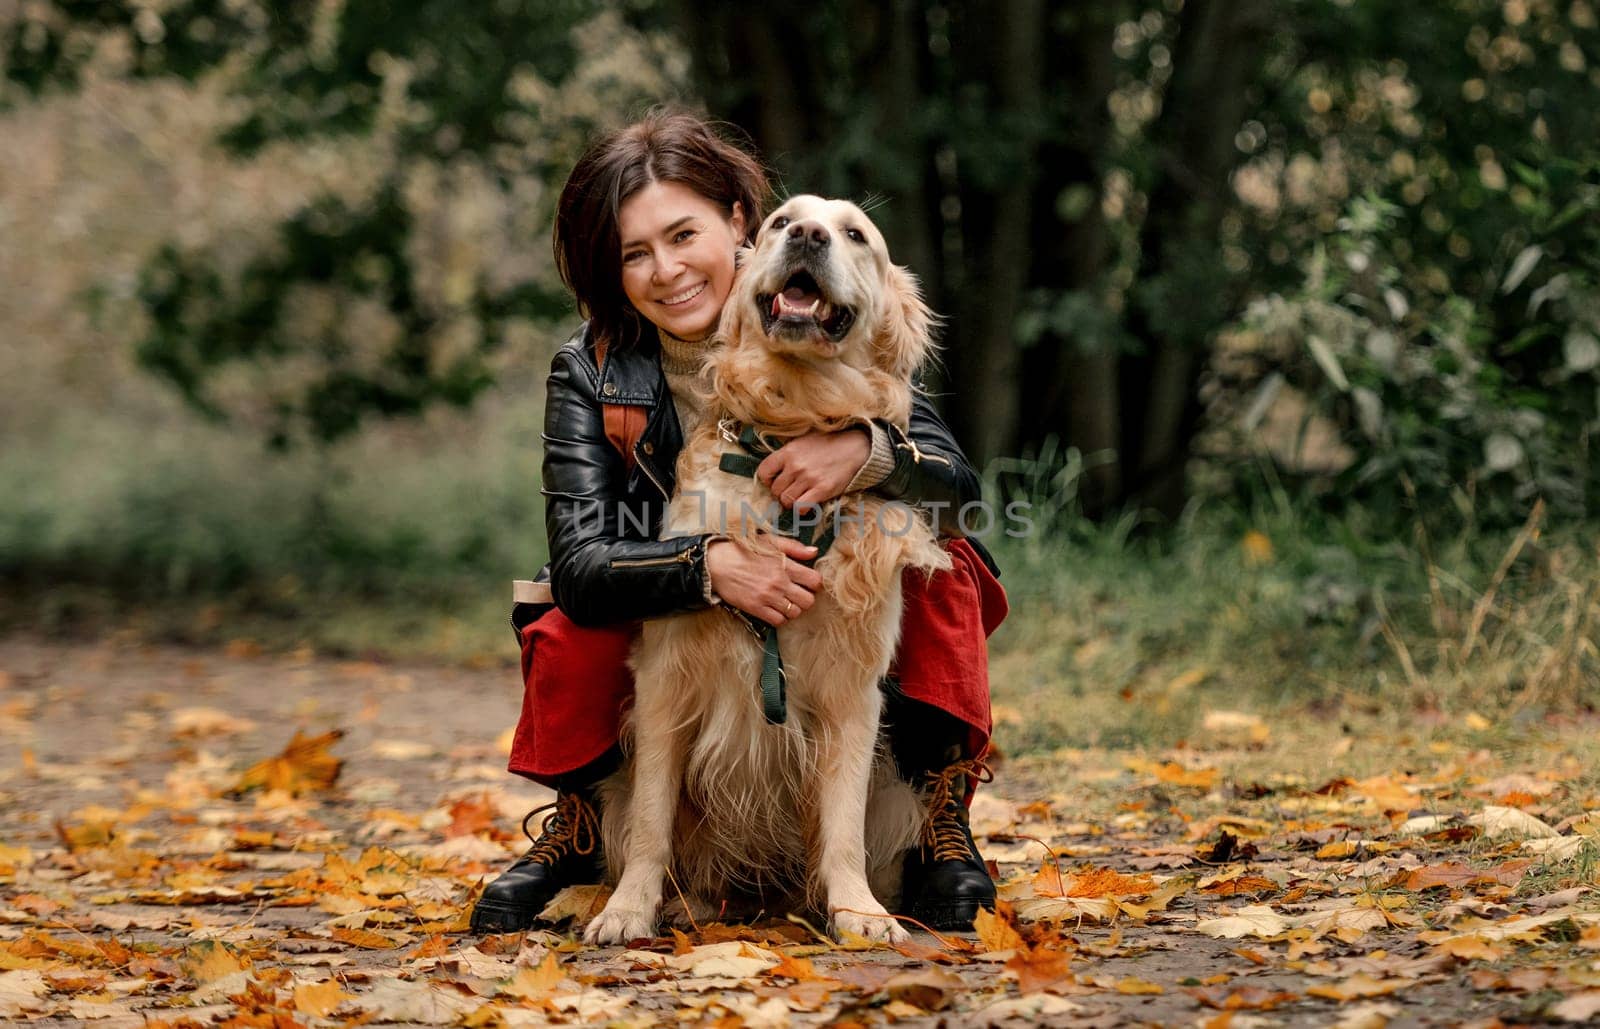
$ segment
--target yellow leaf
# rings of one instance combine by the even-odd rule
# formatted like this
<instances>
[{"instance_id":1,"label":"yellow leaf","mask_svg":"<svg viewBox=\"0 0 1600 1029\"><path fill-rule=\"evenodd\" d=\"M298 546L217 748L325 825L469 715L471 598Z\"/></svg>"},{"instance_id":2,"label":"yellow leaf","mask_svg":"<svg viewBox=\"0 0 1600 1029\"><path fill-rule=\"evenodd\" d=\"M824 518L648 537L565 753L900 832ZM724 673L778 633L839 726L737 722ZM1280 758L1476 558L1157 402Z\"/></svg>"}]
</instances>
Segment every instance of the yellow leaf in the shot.
<instances>
[{"instance_id":1,"label":"yellow leaf","mask_svg":"<svg viewBox=\"0 0 1600 1029\"><path fill-rule=\"evenodd\" d=\"M1355 856L1361 845L1360 841L1342 840L1329 843L1320 848L1315 854L1316 858L1326 860L1337 860Z\"/></svg>"},{"instance_id":2,"label":"yellow leaf","mask_svg":"<svg viewBox=\"0 0 1600 1029\"><path fill-rule=\"evenodd\" d=\"M1285 932L1289 928L1286 919L1265 905L1249 905L1240 908L1232 915L1198 922L1195 927L1198 932L1217 938L1235 939L1246 936L1275 937Z\"/></svg>"},{"instance_id":3,"label":"yellow leaf","mask_svg":"<svg viewBox=\"0 0 1600 1029\"><path fill-rule=\"evenodd\" d=\"M1363 972L1358 973L1339 983L1313 986L1307 989L1306 994L1338 1001L1343 1001L1392 994L1415 983L1411 980L1394 978L1390 979L1378 979Z\"/></svg>"},{"instance_id":4,"label":"yellow leaf","mask_svg":"<svg viewBox=\"0 0 1600 1029\"><path fill-rule=\"evenodd\" d=\"M1460 960L1477 960L1494 961L1503 958L1506 952L1476 935L1463 935L1449 938L1439 944L1438 949Z\"/></svg>"},{"instance_id":5,"label":"yellow leaf","mask_svg":"<svg viewBox=\"0 0 1600 1029\"><path fill-rule=\"evenodd\" d=\"M1010 905L1000 900L997 913L980 907L974 920L974 930L977 935L982 952L995 953L1015 950L1023 947L1023 940L1012 923Z\"/></svg>"},{"instance_id":6,"label":"yellow leaf","mask_svg":"<svg viewBox=\"0 0 1600 1029\"><path fill-rule=\"evenodd\" d=\"M180 966L188 977L201 984L209 983L246 969L248 966L225 945L215 941L203 941L190 948L180 961Z\"/></svg>"},{"instance_id":7,"label":"yellow leaf","mask_svg":"<svg viewBox=\"0 0 1600 1029\"><path fill-rule=\"evenodd\" d=\"M333 939L362 949L381 950L397 948L399 944L396 940L376 932L364 929L342 928L333 928L330 933Z\"/></svg>"},{"instance_id":8,"label":"yellow leaf","mask_svg":"<svg viewBox=\"0 0 1600 1029\"><path fill-rule=\"evenodd\" d=\"M585 923L599 913L612 893L610 887L603 885L580 885L566 887L554 896L538 916L541 921L557 923L570 917L579 923Z\"/></svg>"},{"instance_id":9,"label":"yellow leaf","mask_svg":"<svg viewBox=\"0 0 1600 1029\"><path fill-rule=\"evenodd\" d=\"M523 967L501 987L500 994L526 1001L542 1000L552 992L555 986L566 978L565 968L554 953L549 953L537 967Z\"/></svg>"},{"instance_id":10,"label":"yellow leaf","mask_svg":"<svg viewBox=\"0 0 1600 1029\"><path fill-rule=\"evenodd\" d=\"M320 983L298 985L293 992L293 999L295 1010L315 1017L325 1017L335 1010L346 1000L351 999L352 995L345 993L337 980L331 979Z\"/></svg>"},{"instance_id":11,"label":"yellow leaf","mask_svg":"<svg viewBox=\"0 0 1600 1029\"><path fill-rule=\"evenodd\" d=\"M1162 994L1166 991L1158 984L1153 983L1134 977L1127 977L1118 981L1115 988L1118 993L1131 995Z\"/></svg>"},{"instance_id":12,"label":"yellow leaf","mask_svg":"<svg viewBox=\"0 0 1600 1029\"><path fill-rule=\"evenodd\" d=\"M1241 539L1241 549L1245 562L1249 566L1260 566L1271 562L1274 555L1273 545L1269 537L1257 530L1249 530Z\"/></svg>"},{"instance_id":13,"label":"yellow leaf","mask_svg":"<svg viewBox=\"0 0 1600 1029\"><path fill-rule=\"evenodd\" d=\"M293 795L330 788L340 773L343 761L328 753L328 748L343 736L343 730L336 729L314 737L305 737L298 729L281 755L260 762L245 771L228 792L237 795L257 789L287 793Z\"/></svg>"}]
</instances>

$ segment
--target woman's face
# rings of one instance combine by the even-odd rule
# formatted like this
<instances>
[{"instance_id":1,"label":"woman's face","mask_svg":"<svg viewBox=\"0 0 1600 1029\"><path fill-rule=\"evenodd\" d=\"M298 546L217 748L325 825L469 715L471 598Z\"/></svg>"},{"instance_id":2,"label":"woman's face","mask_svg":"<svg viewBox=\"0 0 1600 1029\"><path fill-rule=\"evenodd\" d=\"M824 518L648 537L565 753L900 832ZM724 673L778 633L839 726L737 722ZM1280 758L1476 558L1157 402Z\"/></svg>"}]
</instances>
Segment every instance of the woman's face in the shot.
<instances>
[{"instance_id":1,"label":"woman's face","mask_svg":"<svg viewBox=\"0 0 1600 1029\"><path fill-rule=\"evenodd\" d=\"M744 213L738 203L728 216L717 205L687 186L674 182L652 182L624 201L619 211L622 283L624 294L641 315L672 336L691 341L703 340L713 332L733 283L735 250L744 237Z\"/></svg>"}]
</instances>

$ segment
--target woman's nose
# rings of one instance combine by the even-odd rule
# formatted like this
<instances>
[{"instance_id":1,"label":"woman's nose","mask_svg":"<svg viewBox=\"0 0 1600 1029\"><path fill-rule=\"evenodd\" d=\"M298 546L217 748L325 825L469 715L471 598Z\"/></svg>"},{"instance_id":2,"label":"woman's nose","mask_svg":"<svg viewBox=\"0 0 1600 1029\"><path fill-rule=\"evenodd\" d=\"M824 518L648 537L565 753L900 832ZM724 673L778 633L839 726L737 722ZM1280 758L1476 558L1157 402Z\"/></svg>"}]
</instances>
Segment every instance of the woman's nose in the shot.
<instances>
[{"instance_id":1,"label":"woman's nose","mask_svg":"<svg viewBox=\"0 0 1600 1029\"><path fill-rule=\"evenodd\" d=\"M667 250L657 256L654 263L654 277L658 283L665 284L670 282L677 277L682 267L682 261Z\"/></svg>"}]
</instances>

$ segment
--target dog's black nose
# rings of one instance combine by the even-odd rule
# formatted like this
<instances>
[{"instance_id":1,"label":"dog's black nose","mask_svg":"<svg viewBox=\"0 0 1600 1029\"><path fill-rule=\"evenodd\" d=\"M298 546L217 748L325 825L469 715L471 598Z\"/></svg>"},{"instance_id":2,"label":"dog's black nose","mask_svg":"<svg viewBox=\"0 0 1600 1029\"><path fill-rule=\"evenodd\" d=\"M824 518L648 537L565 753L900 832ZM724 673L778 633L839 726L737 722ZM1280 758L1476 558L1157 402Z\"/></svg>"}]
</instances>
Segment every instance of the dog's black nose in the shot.
<instances>
[{"instance_id":1,"label":"dog's black nose","mask_svg":"<svg viewBox=\"0 0 1600 1029\"><path fill-rule=\"evenodd\" d=\"M818 222L804 221L796 221L788 227L789 245L801 245L810 250L819 250L828 246L831 241L831 236L827 228Z\"/></svg>"}]
</instances>

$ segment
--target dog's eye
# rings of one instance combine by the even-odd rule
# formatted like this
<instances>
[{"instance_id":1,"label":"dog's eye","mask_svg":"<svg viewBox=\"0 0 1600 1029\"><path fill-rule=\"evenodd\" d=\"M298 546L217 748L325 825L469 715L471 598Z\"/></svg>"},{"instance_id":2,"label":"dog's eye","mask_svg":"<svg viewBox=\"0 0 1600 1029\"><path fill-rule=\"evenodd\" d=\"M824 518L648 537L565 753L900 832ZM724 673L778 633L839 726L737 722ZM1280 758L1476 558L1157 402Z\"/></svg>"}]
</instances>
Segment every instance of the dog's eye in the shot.
<instances>
[{"instance_id":1,"label":"dog's eye","mask_svg":"<svg viewBox=\"0 0 1600 1029\"><path fill-rule=\"evenodd\" d=\"M774 230L782 229L790 223L790 218L783 216L779 216L774 218L770 224L770 228Z\"/></svg>"},{"instance_id":2,"label":"dog's eye","mask_svg":"<svg viewBox=\"0 0 1600 1029\"><path fill-rule=\"evenodd\" d=\"M847 228L844 233L849 239L858 244L863 244L867 241L864 235L860 230L853 228Z\"/></svg>"}]
</instances>

